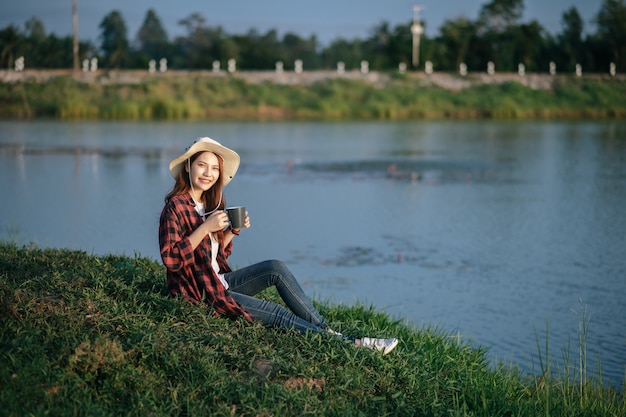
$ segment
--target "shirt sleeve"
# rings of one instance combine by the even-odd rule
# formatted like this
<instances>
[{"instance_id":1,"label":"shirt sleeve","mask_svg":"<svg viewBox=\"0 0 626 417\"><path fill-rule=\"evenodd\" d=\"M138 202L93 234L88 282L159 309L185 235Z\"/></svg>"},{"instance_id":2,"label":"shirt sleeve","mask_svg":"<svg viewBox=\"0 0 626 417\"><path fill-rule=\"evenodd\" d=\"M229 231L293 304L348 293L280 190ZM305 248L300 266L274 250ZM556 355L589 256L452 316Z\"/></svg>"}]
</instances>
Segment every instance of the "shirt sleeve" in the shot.
<instances>
[{"instance_id":1,"label":"shirt sleeve","mask_svg":"<svg viewBox=\"0 0 626 417\"><path fill-rule=\"evenodd\" d=\"M183 235L183 226L172 204L167 204L162 213L160 219L159 234L160 252L162 260L167 269L173 272L178 271L194 261L193 249L188 237Z\"/></svg>"},{"instance_id":2,"label":"shirt sleeve","mask_svg":"<svg viewBox=\"0 0 626 417\"><path fill-rule=\"evenodd\" d=\"M232 252L233 247L233 243L232 240L229 244L224 247L223 252L226 259L228 259Z\"/></svg>"}]
</instances>

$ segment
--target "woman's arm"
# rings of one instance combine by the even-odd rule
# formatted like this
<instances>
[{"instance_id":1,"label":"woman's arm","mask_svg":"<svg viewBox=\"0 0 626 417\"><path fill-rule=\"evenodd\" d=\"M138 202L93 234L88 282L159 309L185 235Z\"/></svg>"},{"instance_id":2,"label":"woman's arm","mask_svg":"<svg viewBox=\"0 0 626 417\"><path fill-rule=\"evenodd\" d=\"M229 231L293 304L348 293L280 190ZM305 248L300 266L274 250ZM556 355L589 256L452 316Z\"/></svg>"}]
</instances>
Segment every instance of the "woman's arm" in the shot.
<instances>
[{"instance_id":1,"label":"woman's arm","mask_svg":"<svg viewBox=\"0 0 626 417\"><path fill-rule=\"evenodd\" d=\"M184 267L186 263L193 261L193 249L188 237L182 236L182 227L174 208L170 205L166 206L161 215L159 227L159 236L160 252L162 260L167 269L171 271L177 271Z\"/></svg>"}]
</instances>

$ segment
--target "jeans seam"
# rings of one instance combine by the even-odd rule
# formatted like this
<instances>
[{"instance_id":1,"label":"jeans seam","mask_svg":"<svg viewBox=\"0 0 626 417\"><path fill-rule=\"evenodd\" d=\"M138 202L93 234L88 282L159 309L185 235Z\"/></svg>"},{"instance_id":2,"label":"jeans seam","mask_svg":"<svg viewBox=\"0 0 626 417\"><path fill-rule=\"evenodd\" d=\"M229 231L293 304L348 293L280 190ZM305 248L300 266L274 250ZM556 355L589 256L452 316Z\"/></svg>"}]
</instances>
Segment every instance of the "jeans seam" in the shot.
<instances>
[{"instance_id":1,"label":"jeans seam","mask_svg":"<svg viewBox=\"0 0 626 417\"><path fill-rule=\"evenodd\" d=\"M269 274L273 277L275 277L281 281L293 300L294 300L301 306L308 316L317 321L319 323L311 323L317 326L322 325L325 323L319 314L313 314L317 312L314 307L309 308L308 303L296 294L291 285L289 285L288 280L284 279L284 275L279 272L272 272ZM246 281L246 283L256 280L261 278L268 273L256 273L250 276ZM237 287L231 287L230 289L235 292L237 292ZM273 286L277 287L275 281ZM246 295L248 294L242 293Z\"/></svg>"}]
</instances>

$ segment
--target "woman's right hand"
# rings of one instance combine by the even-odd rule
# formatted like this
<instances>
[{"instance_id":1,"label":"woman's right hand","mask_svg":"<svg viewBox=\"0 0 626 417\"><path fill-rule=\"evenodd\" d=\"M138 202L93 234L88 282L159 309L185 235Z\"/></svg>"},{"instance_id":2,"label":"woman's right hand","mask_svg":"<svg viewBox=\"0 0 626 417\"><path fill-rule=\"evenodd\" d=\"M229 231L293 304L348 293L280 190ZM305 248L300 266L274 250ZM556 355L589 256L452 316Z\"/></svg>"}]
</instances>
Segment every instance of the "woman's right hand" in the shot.
<instances>
[{"instance_id":1,"label":"woman's right hand","mask_svg":"<svg viewBox=\"0 0 626 417\"><path fill-rule=\"evenodd\" d=\"M223 230L230 225L227 213L219 209L207 217L205 221L202 226L208 235L209 232L215 232Z\"/></svg>"}]
</instances>

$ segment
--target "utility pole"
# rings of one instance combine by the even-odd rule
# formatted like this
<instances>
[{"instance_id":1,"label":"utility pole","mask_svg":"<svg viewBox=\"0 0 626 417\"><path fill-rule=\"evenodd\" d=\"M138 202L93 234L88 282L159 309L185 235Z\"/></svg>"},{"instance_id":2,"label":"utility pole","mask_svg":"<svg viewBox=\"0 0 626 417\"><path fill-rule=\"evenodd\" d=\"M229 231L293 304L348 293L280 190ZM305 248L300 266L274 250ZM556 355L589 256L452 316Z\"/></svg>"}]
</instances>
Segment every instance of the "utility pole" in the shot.
<instances>
[{"instance_id":1,"label":"utility pole","mask_svg":"<svg viewBox=\"0 0 626 417\"><path fill-rule=\"evenodd\" d=\"M79 69L79 57L78 28L78 9L77 0L72 0L72 13L73 35L73 69L74 73L77 73Z\"/></svg>"},{"instance_id":2,"label":"utility pole","mask_svg":"<svg viewBox=\"0 0 626 417\"><path fill-rule=\"evenodd\" d=\"M411 32L413 36L413 45L412 62L413 68L417 68L419 64L419 51L420 37L423 33L424 29L420 22L419 14L423 7L416 4L413 8L413 23L411 27Z\"/></svg>"}]
</instances>

